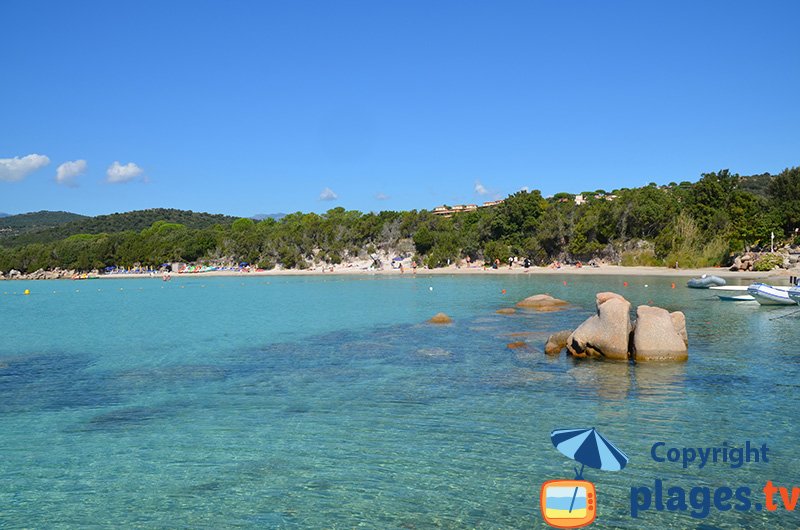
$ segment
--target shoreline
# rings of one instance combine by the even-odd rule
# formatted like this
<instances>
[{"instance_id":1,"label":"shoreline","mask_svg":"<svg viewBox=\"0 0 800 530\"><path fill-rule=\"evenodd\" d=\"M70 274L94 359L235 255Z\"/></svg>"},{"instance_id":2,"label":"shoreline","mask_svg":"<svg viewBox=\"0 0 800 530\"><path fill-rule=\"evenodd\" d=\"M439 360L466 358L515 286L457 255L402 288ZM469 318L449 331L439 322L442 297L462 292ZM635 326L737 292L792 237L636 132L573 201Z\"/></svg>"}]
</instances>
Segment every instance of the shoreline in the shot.
<instances>
[{"instance_id":1,"label":"shoreline","mask_svg":"<svg viewBox=\"0 0 800 530\"><path fill-rule=\"evenodd\" d=\"M475 266L468 268L451 266L434 269L417 269L416 276L459 275L542 275L621 276L696 277L704 274L719 276L728 279L740 279L750 281L774 277L779 278L783 276L782 271L748 272L741 271L737 272L722 268L672 269L667 267L625 266L610 265L598 267L582 267L566 266L556 269L549 267L531 267L527 269L521 267L492 269ZM407 269L402 273L397 269L387 268L376 270L354 266L350 267L334 267L333 271L318 268L301 270L293 269L278 269L248 272L244 271L212 271L196 273L171 273L172 279L198 277L248 277L281 276L320 276L331 275L345 276L362 275L385 276L414 276L415 273ZM95 279L125 279L140 278L162 280L162 274L120 273L109 275L100 275Z\"/></svg>"}]
</instances>

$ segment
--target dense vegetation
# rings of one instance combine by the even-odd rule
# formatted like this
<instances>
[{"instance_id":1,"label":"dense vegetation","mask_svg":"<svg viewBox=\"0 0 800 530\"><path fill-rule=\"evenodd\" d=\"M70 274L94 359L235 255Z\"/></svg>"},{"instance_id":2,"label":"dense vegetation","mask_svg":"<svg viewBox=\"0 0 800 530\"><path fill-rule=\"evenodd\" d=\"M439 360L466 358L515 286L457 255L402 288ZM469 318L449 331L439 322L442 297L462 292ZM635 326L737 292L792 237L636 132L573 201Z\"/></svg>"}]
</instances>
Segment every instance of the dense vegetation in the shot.
<instances>
[{"instance_id":1,"label":"dense vegetation","mask_svg":"<svg viewBox=\"0 0 800 530\"><path fill-rule=\"evenodd\" d=\"M545 200L538 191L515 193L501 204L443 218L426 211L363 213L336 208L323 214L299 213L258 221L174 210L152 210L84 219L0 241L0 270L30 271L57 267L84 270L113 266L155 266L175 261L213 263L247 262L263 267L305 268L313 263L336 263L378 252L388 255L411 255L432 268L469 256L474 260L505 260L510 256L527 257L540 265L554 260L571 261L599 258L628 265L675 265L686 267L726 264L733 253L769 244L771 231L780 243L793 241L800 222L800 167L786 170L776 176L741 177L726 170L702 175L700 181L638 188L584 193L585 203L577 204L573 195L562 193Z\"/></svg>"},{"instance_id":2,"label":"dense vegetation","mask_svg":"<svg viewBox=\"0 0 800 530\"><path fill-rule=\"evenodd\" d=\"M113 233L127 231L142 231L158 221L182 224L190 228L206 228L219 224L231 224L236 218L218 214L201 213L174 209L149 209L145 210L88 217L65 212L40 212L29 214L23 214L0 219L0 244L7 246L19 246L32 243L48 243L60 240L76 234L90 234ZM16 228L16 231L2 233L4 227Z\"/></svg>"},{"instance_id":3,"label":"dense vegetation","mask_svg":"<svg viewBox=\"0 0 800 530\"><path fill-rule=\"evenodd\" d=\"M59 225L82 219L88 219L84 216L68 212L56 211L40 211L10 216L6 214L0 214L0 239L8 239L21 234L30 232L43 231Z\"/></svg>"}]
</instances>

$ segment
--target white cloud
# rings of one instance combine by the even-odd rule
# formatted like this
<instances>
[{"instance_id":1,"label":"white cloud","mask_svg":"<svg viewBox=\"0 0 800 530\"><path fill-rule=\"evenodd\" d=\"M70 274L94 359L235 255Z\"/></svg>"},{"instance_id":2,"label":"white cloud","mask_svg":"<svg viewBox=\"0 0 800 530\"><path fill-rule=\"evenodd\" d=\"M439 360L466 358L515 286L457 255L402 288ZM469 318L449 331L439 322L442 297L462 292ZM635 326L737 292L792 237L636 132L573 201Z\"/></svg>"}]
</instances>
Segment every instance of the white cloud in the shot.
<instances>
[{"instance_id":1,"label":"white cloud","mask_svg":"<svg viewBox=\"0 0 800 530\"><path fill-rule=\"evenodd\" d=\"M125 183L131 181L143 173L143 169L136 164L131 162L125 165L121 165L117 160L107 169L107 177L106 181L109 183Z\"/></svg>"},{"instance_id":2,"label":"white cloud","mask_svg":"<svg viewBox=\"0 0 800 530\"><path fill-rule=\"evenodd\" d=\"M390 196L383 193L377 193L375 197L375 199L382 201L387 200L391 197Z\"/></svg>"},{"instance_id":3,"label":"white cloud","mask_svg":"<svg viewBox=\"0 0 800 530\"><path fill-rule=\"evenodd\" d=\"M0 159L0 181L14 182L21 180L31 173L49 164L50 160L47 156L36 154L31 154L23 157L6 158Z\"/></svg>"},{"instance_id":4,"label":"white cloud","mask_svg":"<svg viewBox=\"0 0 800 530\"><path fill-rule=\"evenodd\" d=\"M77 177L85 172L87 168L87 162L83 159L65 162L58 166L56 176L56 183L72 187L77 186L76 177Z\"/></svg>"},{"instance_id":5,"label":"white cloud","mask_svg":"<svg viewBox=\"0 0 800 530\"><path fill-rule=\"evenodd\" d=\"M327 186L320 194L319 199L323 201L332 201L337 199L338 195L329 188Z\"/></svg>"},{"instance_id":6,"label":"white cloud","mask_svg":"<svg viewBox=\"0 0 800 530\"><path fill-rule=\"evenodd\" d=\"M474 190L476 194L481 195L485 195L489 194L489 190L482 185L479 181L476 181L475 184Z\"/></svg>"}]
</instances>

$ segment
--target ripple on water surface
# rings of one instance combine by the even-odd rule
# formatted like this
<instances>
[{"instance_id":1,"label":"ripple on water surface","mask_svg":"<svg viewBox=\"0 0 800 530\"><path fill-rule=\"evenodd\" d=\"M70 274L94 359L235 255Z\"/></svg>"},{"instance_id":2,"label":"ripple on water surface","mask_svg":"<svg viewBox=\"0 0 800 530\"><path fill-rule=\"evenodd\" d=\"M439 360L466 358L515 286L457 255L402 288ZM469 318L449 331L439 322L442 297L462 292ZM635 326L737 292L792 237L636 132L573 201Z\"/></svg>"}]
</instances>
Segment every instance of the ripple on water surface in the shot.
<instances>
[{"instance_id":1,"label":"ripple on water surface","mask_svg":"<svg viewBox=\"0 0 800 530\"><path fill-rule=\"evenodd\" d=\"M670 288L671 279L647 278L624 287L620 278L596 278L508 277L485 277L213 279L169 282L96 281L99 290L63 291L64 283L36 282L31 297L7 297L0 309L0 412L4 452L0 464L0 525L255 527L526 528L539 526L538 487L546 479L571 477L573 463L554 450L548 436L552 428L596 426L632 458L623 473L587 472L599 488L598 528L787 528L800 525L793 513L712 512L706 523L683 513L649 511L637 520L630 518L630 486L652 484L655 478L689 489L695 485L760 487L767 480L795 484L800 470L794 451L795 428L793 399L798 383L797 318L780 312L713 302L707 293ZM593 313L594 293L618 289L635 304L649 302L686 312L691 344L688 363L638 366L548 357L540 353L550 332L573 328ZM717 463L702 470L654 462L649 455L653 442L706 447L747 440L770 445L771 463L734 469ZM494 311L541 291L573 303L568 312L498 314ZM441 310L455 319L450 326L432 326L423 322Z\"/></svg>"}]
</instances>

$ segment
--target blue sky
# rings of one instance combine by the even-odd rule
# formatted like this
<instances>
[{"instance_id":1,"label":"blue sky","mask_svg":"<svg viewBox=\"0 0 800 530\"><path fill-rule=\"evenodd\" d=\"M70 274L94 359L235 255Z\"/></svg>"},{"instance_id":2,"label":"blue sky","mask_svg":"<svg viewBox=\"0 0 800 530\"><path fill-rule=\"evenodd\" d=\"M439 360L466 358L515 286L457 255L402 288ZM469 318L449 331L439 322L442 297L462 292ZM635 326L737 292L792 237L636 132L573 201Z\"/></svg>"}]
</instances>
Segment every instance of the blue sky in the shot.
<instances>
[{"instance_id":1,"label":"blue sky","mask_svg":"<svg viewBox=\"0 0 800 530\"><path fill-rule=\"evenodd\" d=\"M261 213L326 210L336 206L364 210L431 208L438 204L488 201L526 187L548 194L697 179L702 172L726 168L745 175L800 165L800 45L796 30L800 2L442 1L331 1L51 2L6 0L0 4L0 65L0 211L15 213L44 209L96 214L153 207L171 207L245 216Z\"/></svg>"}]
</instances>

